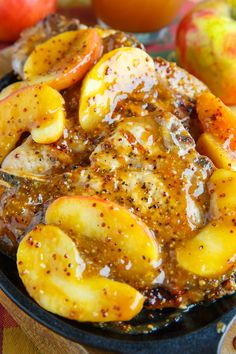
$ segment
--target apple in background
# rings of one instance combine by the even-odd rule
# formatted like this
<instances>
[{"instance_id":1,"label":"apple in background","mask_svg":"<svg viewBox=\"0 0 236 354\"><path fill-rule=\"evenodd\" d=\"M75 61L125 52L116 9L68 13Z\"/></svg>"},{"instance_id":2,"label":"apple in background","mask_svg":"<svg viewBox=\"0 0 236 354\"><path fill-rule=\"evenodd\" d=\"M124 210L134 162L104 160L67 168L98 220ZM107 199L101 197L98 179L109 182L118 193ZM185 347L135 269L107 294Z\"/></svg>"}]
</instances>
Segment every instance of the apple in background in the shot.
<instances>
[{"instance_id":1,"label":"apple in background","mask_svg":"<svg viewBox=\"0 0 236 354\"><path fill-rule=\"evenodd\" d=\"M232 105L236 105L236 0L208 0L199 4L188 14L184 17L179 26L176 39L177 54L180 64L187 70L205 83L211 89L213 93L221 98L225 104Z\"/></svg>"},{"instance_id":2,"label":"apple in background","mask_svg":"<svg viewBox=\"0 0 236 354\"><path fill-rule=\"evenodd\" d=\"M57 0L0 0L0 41L12 41L16 40L19 36L21 31L28 27L30 27L50 13L55 12Z\"/></svg>"}]
</instances>

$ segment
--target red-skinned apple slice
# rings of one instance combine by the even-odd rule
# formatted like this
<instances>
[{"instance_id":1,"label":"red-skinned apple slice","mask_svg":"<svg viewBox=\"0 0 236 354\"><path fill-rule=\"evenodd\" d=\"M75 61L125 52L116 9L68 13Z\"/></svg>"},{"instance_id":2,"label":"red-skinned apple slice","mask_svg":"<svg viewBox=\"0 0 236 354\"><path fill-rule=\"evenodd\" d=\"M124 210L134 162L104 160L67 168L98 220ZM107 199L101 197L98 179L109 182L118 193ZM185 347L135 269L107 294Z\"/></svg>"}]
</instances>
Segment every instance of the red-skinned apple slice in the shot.
<instances>
[{"instance_id":1,"label":"red-skinned apple slice","mask_svg":"<svg viewBox=\"0 0 236 354\"><path fill-rule=\"evenodd\" d=\"M224 105L224 103L210 92L204 92L198 96L196 107L199 119L201 123L205 133L200 137L197 145L200 152L201 153L208 156L218 168L225 168L235 170L236 160L236 116L230 108Z\"/></svg>"},{"instance_id":2,"label":"red-skinned apple slice","mask_svg":"<svg viewBox=\"0 0 236 354\"><path fill-rule=\"evenodd\" d=\"M4 99L0 100L0 162L2 162L3 158L14 148L22 133L26 132L30 132L34 141L43 144L48 144L57 141L63 133L65 121L64 100L60 93L48 86L34 85L16 91Z\"/></svg>"},{"instance_id":3,"label":"red-skinned apple slice","mask_svg":"<svg viewBox=\"0 0 236 354\"><path fill-rule=\"evenodd\" d=\"M209 92L205 92L198 96L196 107L199 119L202 125L204 131L209 133L216 137L221 143L226 145L225 149L232 150L232 151L236 150L236 116L229 107L228 107L218 98Z\"/></svg>"},{"instance_id":4,"label":"red-skinned apple slice","mask_svg":"<svg viewBox=\"0 0 236 354\"><path fill-rule=\"evenodd\" d=\"M28 58L24 66L24 79L34 83L46 83L56 89L61 90L69 87L79 81L94 64L101 54L102 42L99 35L95 29L81 29L83 30L65 32L56 36L37 46Z\"/></svg>"},{"instance_id":5,"label":"red-skinned apple slice","mask_svg":"<svg viewBox=\"0 0 236 354\"><path fill-rule=\"evenodd\" d=\"M56 200L48 207L45 218L47 224L53 224L58 226L72 237L78 245L80 250L82 246L87 251L90 246L90 258L92 254L91 248L96 255L97 263L101 263L101 268L108 265L113 271L115 267L115 277L136 286L144 286L151 283L155 277L155 268L159 259L159 253L157 244L153 234L143 222L125 208L111 202L93 197L72 196L70 197L62 197ZM102 253L104 248L107 254Z\"/></svg>"},{"instance_id":6,"label":"red-skinned apple slice","mask_svg":"<svg viewBox=\"0 0 236 354\"><path fill-rule=\"evenodd\" d=\"M128 285L97 276L89 278L83 277L85 264L78 251L75 244L70 237L57 227L49 225L39 225L24 237L19 246L17 254L17 263L19 274L28 292L40 306L49 311L68 318L80 321L102 322L113 321L124 321L129 320L141 311L144 300L143 296L136 290Z\"/></svg>"},{"instance_id":7,"label":"red-skinned apple slice","mask_svg":"<svg viewBox=\"0 0 236 354\"><path fill-rule=\"evenodd\" d=\"M123 100L141 93L149 93L156 82L156 76L154 63L151 57L145 52L138 48L124 47L112 51L105 54L93 68L88 73L83 82L81 92L79 112L79 118L82 128L91 132L106 122L110 124L114 121L112 115L119 101Z\"/></svg>"}]
</instances>

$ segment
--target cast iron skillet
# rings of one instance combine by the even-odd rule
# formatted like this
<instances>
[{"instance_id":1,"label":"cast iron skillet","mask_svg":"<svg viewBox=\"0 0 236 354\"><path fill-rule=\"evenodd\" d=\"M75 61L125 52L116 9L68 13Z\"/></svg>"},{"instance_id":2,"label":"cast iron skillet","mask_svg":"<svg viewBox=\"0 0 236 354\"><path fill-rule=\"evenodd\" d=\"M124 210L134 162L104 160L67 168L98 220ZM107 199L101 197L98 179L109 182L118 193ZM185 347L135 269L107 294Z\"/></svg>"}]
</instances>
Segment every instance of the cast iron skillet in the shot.
<instances>
[{"instance_id":1,"label":"cast iron skillet","mask_svg":"<svg viewBox=\"0 0 236 354\"><path fill-rule=\"evenodd\" d=\"M236 295L228 296L224 298L207 305L198 305L183 313L179 320L175 321L166 327L149 334L132 335L117 333L108 329L97 328L89 324L68 320L52 314L39 307L27 294L17 272L15 260L11 259L7 256L0 253L0 287L11 300L22 310L38 322L62 336L72 341L102 349L109 351L113 351L127 354L131 353L156 354L161 352L157 349L165 348L168 344L171 350L170 354L177 353L183 353L183 346L186 340L182 336L202 328L215 321L228 312L235 309L236 305ZM207 338L206 341L212 341L215 346L218 340L216 331L214 326L211 332L213 338ZM198 345L200 349L202 332L190 340L195 342L194 346ZM195 354L200 352L196 349L190 352ZM181 351L173 351L177 345ZM200 351L203 353L211 353L208 351Z\"/></svg>"},{"instance_id":2,"label":"cast iron skillet","mask_svg":"<svg viewBox=\"0 0 236 354\"><path fill-rule=\"evenodd\" d=\"M114 351L124 353L157 353L156 350L171 339L171 342L175 347L178 342L182 349L181 338L182 336L202 328L215 321L228 312L236 309L236 295L228 296L221 299L210 304L203 304L192 307L187 311L180 314L178 311L171 313L159 312L156 316L162 323L162 328L159 329L152 333L135 335L122 333L109 327L102 328L89 324L68 320L50 313L38 306L28 295L18 275L15 260L8 256L0 252L0 287L11 300L21 309L38 322L62 336L68 339L85 345L89 345L109 351ZM15 75L11 73L0 79L0 91L6 86L13 82L17 81ZM142 316L139 319L134 321L134 325L139 325L146 322L152 321ZM167 326L163 326L163 319L169 317L176 319Z\"/></svg>"}]
</instances>

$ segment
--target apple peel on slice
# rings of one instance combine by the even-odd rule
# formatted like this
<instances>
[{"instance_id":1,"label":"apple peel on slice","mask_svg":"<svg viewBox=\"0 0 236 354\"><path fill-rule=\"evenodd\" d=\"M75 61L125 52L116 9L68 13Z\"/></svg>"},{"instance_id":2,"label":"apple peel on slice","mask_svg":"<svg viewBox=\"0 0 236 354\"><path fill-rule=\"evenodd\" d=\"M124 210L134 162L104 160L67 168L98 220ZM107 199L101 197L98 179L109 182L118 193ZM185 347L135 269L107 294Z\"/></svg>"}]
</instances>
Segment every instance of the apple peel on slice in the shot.
<instances>
[{"instance_id":1,"label":"apple peel on slice","mask_svg":"<svg viewBox=\"0 0 236 354\"><path fill-rule=\"evenodd\" d=\"M202 125L204 132L198 140L197 147L200 153L209 157L213 162L217 168L222 168L236 171L236 114L220 100L220 99L209 92L204 92L198 96L196 107L199 119Z\"/></svg>"},{"instance_id":2,"label":"apple peel on slice","mask_svg":"<svg viewBox=\"0 0 236 354\"><path fill-rule=\"evenodd\" d=\"M41 144L49 144L58 140L63 133L65 122L64 100L60 93L48 86L44 85L33 85L16 91L0 101L0 164L4 157L13 149L23 133L26 132L30 132L34 141Z\"/></svg>"},{"instance_id":3,"label":"apple peel on slice","mask_svg":"<svg viewBox=\"0 0 236 354\"><path fill-rule=\"evenodd\" d=\"M225 149L236 151L236 116L232 110L223 103L220 99L209 92L204 92L198 96L196 106L198 117L202 125L204 131L210 133L220 141Z\"/></svg>"},{"instance_id":4,"label":"apple peel on slice","mask_svg":"<svg viewBox=\"0 0 236 354\"><path fill-rule=\"evenodd\" d=\"M86 76L82 85L79 109L79 118L82 128L87 131L94 131L102 122L113 123L112 115L119 101L134 96L139 93L149 93L152 88L156 83L156 79L155 66L152 58L147 53L140 49L129 47L122 47L114 50L105 54L89 72Z\"/></svg>"},{"instance_id":5,"label":"apple peel on slice","mask_svg":"<svg viewBox=\"0 0 236 354\"><path fill-rule=\"evenodd\" d=\"M7 97L16 91L25 87L28 86L26 82L24 81L18 81L20 82L16 82L9 85L3 89L0 93L0 100L1 100Z\"/></svg>"},{"instance_id":6,"label":"apple peel on slice","mask_svg":"<svg viewBox=\"0 0 236 354\"><path fill-rule=\"evenodd\" d=\"M102 45L102 41L96 29L83 29L76 31L68 31L53 37L41 44L37 46L29 56L24 66L24 79L32 83L45 83L58 90L66 89L79 81L94 64L101 54Z\"/></svg>"},{"instance_id":7,"label":"apple peel on slice","mask_svg":"<svg viewBox=\"0 0 236 354\"><path fill-rule=\"evenodd\" d=\"M143 306L144 298L137 290L126 284L100 277L84 278L83 273L85 266L84 262L80 256L75 244L70 237L57 227L50 225L39 225L23 238L19 246L17 254L17 263L19 274L26 288L30 295L40 306L49 311L67 318L82 321L98 322L117 321L124 321L129 320L141 311Z\"/></svg>"},{"instance_id":8,"label":"apple peel on slice","mask_svg":"<svg viewBox=\"0 0 236 354\"><path fill-rule=\"evenodd\" d=\"M71 196L67 197L62 197L54 201L47 209L45 219L47 224L53 224L58 226L75 240L79 247L84 241L97 243L97 251L99 260L108 264L112 263L112 268L116 268L116 277L125 281L142 287L153 282L155 275L155 267L160 257L157 243L154 236L147 226L137 217L125 208L109 201L93 197ZM105 249L107 255L105 260L105 255L99 256L100 249Z\"/></svg>"}]
</instances>

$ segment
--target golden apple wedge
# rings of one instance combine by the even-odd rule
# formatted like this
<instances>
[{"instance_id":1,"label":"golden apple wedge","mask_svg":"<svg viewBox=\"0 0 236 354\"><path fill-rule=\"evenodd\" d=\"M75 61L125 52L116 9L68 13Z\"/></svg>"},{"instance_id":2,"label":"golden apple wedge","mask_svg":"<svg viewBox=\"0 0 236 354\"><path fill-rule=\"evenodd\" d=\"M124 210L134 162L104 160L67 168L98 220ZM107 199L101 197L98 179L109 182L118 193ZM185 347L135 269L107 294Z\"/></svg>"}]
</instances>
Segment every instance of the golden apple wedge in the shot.
<instances>
[{"instance_id":1,"label":"golden apple wedge","mask_svg":"<svg viewBox=\"0 0 236 354\"><path fill-rule=\"evenodd\" d=\"M56 226L46 225L39 225L23 238L19 246L17 254L17 264L20 277L30 295L40 306L49 311L67 318L82 321L98 322L117 321L124 321L129 320L141 311L144 300L143 296L136 290L129 285L107 279L102 277L84 278L83 273L86 266L71 238Z\"/></svg>"},{"instance_id":2,"label":"golden apple wedge","mask_svg":"<svg viewBox=\"0 0 236 354\"><path fill-rule=\"evenodd\" d=\"M0 93L0 100L1 100L7 97L16 91L25 87L28 86L26 82L24 81L18 81L20 82L16 82L12 84L11 84L3 89Z\"/></svg>"},{"instance_id":3,"label":"golden apple wedge","mask_svg":"<svg viewBox=\"0 0 236 354\"><path fill-rule=\"evenodd\" d=\"M82 128L88 131L92 131L104 122L109 123L113 122L112 115L119 101L120 101L139 93L148 93L155 84L156 80L155 66L152 58L145 52L138 48L124 47L112 51L105 54L89 72L86 76L82 85L79 109L79 118Z\"/></svg>"},{"instance_id":4,"label":"golden apple wedge","mask_svg":"<svg viewBox=\"0 0 236 354\"><path fill-rule=\"evenodd\" d=\"M234 217L236 214L236 172L223 169L219 169L214 172L209 181L208 187L211 195L210 208L211 217L214 219L223 218L230 216Z\"/></svg>"},{"instance_id":5,"label":"golden apple wedge","mask_svg":"<svg viewBox=\"0 0 236 354\"><path fill-rule=\"evenodd\" d=\"M234 151L236 150L236 116L232 110L223 103L220 99L209 92L203 92L198 96L196 106L198 117L202 125L204 132L207 132L211 134L224 144L224 148Z\"/></svg>"},{"instance_id":6,"label":"golden apple wedge","mask_svg":"<svg viewBox=\"0 0 236 354\"><path fill-rule=\"evenodd\" d=\"M24 66L24 79L30 82L37 83L45 83L56 89L61 90L69 87L79 81L94 64L101 54L102 43L99 35L95 29L82 29L77 31L71 31L65 32L51 38L45 42L37 46L29 56Z\"/></svg>"},{"instance_id":7,"label":"golden apple wedge","mask_svg":"<svg viewBox=\"0 0 236 354\"><path fill-rule=\"evenodd\" d=\"M197 149L200 153L201 154L206 156L209 157L217 168L227 169L231 170L236 171L236 156L234 151L227 150L224 146L224 144L216 137L210 133L202 133L197 142Z\"/></svg>"},{"instance_id":8,"label":"golden apple wedge","mask_svg":"<svg viewBox=\"0 0 236 354\"><path fill-rule=\"evenodd\" d=\"M177 259L179 266L197 275L205 277L212 277L219 276L231 271L235 267L236 255L236 172L222 169L217 169L212 175L208 184L208 188L211 196L210 203L210 212L211 222L206 226L193 238L184 242L177 248L176 253Z\"/></svg>"},{"instance_id":9,"label":"golden apple wedge","mask_svg":"<svg viewBox=\"0 0 236 354\"><path fill-rule=\"evenodd\" d=\"M86 241L86 251L91 258L93 250L97 254L98 264L101 263L101 268L111 263L111 267L115 272L115 277L136 286L144 286L151 283L155 277L155 268L156 264L159 259L159 253L157 244L153 234L143 222L125 208L109 201L93 197L71 196L73 197L62 197L54 201L47 209L45 219L47 224L53 224L58 226L64 231L70 234L80 249ZM99 253L105 248L106 253L99 257Z\"/></svg>"},{"instance_id":10,"label":"golden apple wedge","mask_svg":"<svg viewBox=\"0 0 236 354\"><path fill-rule=\"evenodd\" d=\"M236 249L236 230L235 223L229 218L228 220L224 219L223 221L213 221L200 231L198 235L191 239L183 243L183 245L177 248L176 253L177 259L179 266L190 272L203 277L214 277L222 275L226 273L235 267Z\"/></svg>"},{"instance_id":11,"label":"golden apple wedge","mask_svg":"<svg viewBox=\"0 0 236 354\"><path fill-rule=\"evenodd\" d=\"M3 158L13 149L23 133L26 132L30 132L34 141L43 144L48 144L57 141L63 133L65 121L64 100L60 93L48 86L35 85L18 90L0 101L0 162L2 162Z\"/></svg>"}]
</instances>

